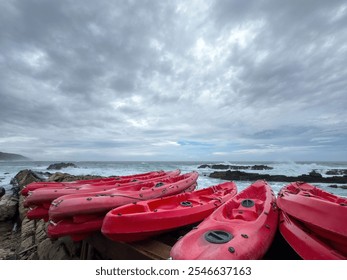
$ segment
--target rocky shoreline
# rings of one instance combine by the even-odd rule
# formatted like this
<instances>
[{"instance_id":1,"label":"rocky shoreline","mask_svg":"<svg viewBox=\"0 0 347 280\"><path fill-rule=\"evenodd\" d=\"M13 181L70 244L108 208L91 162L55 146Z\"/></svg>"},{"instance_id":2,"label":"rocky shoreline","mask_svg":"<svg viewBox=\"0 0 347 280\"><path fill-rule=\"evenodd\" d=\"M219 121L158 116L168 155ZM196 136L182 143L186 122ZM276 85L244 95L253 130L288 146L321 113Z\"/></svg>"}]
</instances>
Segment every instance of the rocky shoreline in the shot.
<instances>
[{"instance_id":1,"label":"rocky shoreline","mask_svg":"<svg viewBox=\"0 0 347 280\"><path fill-rule=\"evenodd\" d=\"M11 194L0 188L0 260L18 259L23 260L53 260L80 259L83 250L82 246L83 242L73 242L69 237L65 237L54 240L48 238L46 232L47 225L43 220L37 221L29 220L26 216L26 210L23 206L23 197L18 194L25 186L33 182L46 181L65 182L86 179L102 178L99 176L76 176L65 173L58 172L52 173L47 172L43 173L37 173L30 170L22 170L12 179L13 191ZM239 169L254 170L269 170L271 167L261 165L255 166L236 166L208 165L198 167L203 168L218 169L223 171L212 171L208 176L225 180L244 181L254 181L260 179L264 179L270 182L285 182L304 181L310 183L331 183L330 187L347 189L347 186L342 184L347 184L347 170L332 170L329 177L325 177L313 169L310 173L297 176L273 175L241 171ZM237 170L231 170L234 166Z\"/></svg>"},{"instance_id":2,"label":"rocky shoreline","mask_svg":"<svg viewBox=\"0 0 347 280\"><path fill-rule=\"evenodd\" d=\"M30 170L22 170L14 177L11 183L14 187L13 194L4 194L0 199L0 260L9 260L13 259L24 260L55 260L78 259L80 258L82 242L73 242L69 237L65 237L54 240L49 239L46 234L46 229L47 225L43 220L37 221L29 220L26 216L27 209L23 207L23 197L19 195L20 190L29 183L35 182L44 181L43 176ZM50 175L47 181L63 182L87 179L102 178L99 176L75 176L65 173L57 172Z\"/></svg>"},{"instance_id":3,"label":"rocky shoreline","mask_svg":"<svg viewBox=\"0 0 347 280\"><path fill-rule=\"evenodd\" d=\"M215 171L211 172L208 176L214 178L226 180L243 181L248 181L265 180L269 182L288 182L303 181L309 183L324 183L333 184L329 187L335 188L339 187L342 188L347 189L347 186L343 185L336 185L339 184L347 184L347 169L333 169L326 172L326 175L333 175L324 177L324 176L315 170L313 170L307 174L303 174L298 176L274 175L260 173L240 171L245 169L252 170L269 170L273 168L265 165L244 166L222 165L224 164L212 165L205 164L198 167L199 168L208 168L218 170L224 170L222 171Z\"/></svg>"},{"instance_id":4,"label":"rocky shoreline","mask_svg":"<svg viewBox=\"0 0 347 280\"><path fill-rule=\"evenodd\" d=\"M347 175L341 176L324 177L319 173L313 171L308 174L304 174L297 176L275 175L264 174L243 172L244 171L233 171L229 170L227 171L218 171L212 172L209 176L212 178L216 178L225 180L242 181L248 181L265 180L269 182L288 182L303 181L309 183L328 183L335 184L329 186L336 188L336 187L347 188L347 186L342 185L341 187L336 184L347 184Z\"/></svg>"}]
</instances>

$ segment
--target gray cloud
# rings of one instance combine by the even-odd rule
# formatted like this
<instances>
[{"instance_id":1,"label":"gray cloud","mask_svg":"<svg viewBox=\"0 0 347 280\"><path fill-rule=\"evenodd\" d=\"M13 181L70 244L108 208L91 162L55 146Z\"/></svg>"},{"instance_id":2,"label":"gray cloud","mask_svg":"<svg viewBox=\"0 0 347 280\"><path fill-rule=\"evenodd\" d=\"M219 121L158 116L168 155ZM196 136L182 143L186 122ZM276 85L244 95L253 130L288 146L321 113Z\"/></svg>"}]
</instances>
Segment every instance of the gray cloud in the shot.
<instances>
[{"instance_id":1,"label":"gray cloud","mask_svg":"<svg viewBox=\"0 0 347 280\"><path fill-rule=\"evenodd\" d=\"M347 7L343 1L180 1L76 1L12 0L0 4L0 131L1 151L22 153L36 159L105 159L121 160L134 159L265 160L285 159L296 160L344 160L346 156L346 111L347 17Z\"/></svg>"}]
</instances>

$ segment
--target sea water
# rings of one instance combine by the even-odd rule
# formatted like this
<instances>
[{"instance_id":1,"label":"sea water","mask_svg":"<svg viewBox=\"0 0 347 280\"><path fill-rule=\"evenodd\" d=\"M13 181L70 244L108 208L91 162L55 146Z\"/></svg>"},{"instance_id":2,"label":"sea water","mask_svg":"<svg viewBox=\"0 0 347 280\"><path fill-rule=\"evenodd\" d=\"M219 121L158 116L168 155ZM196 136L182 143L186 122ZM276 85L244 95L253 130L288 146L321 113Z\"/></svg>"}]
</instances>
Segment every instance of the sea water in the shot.
<instances>
[{"instance_id":1,"label":"sea water","mask_svg":"<svg viewBox=\"0 0 347 280\"><path fill-rule=\"evenodd\" d=\"M40 172L49 172L53 173L58 171L75 175L98 175L103 176L128 175L138 173L143 173L156 170L169 170L180 169L182 174L193 171L199 171L198 188L200 189L223 182L223 180L207 177L211 172L216 171L209 168L197 168L203 164L215 164L220 163L234 165L258 165L262 164L274 168L270 170L245 170L246 172L265 173L263 174L277 175L296 176L308 173L315 170L325 176L326 171L333 169L347 169L347 162L231 162L207 162L199 161L190 162L186 161L160 162L153 161L143 162L136 162L132 161L126 162L95 162L91 161L85 162L73 162L78 168L71 167L60 170L46 170L49 165L57 162L39 161L0 161L0 185L6 189L11 189L10 181L18 172L25 169L29 169ZM347 189L335 188L327 187L331 184L313 183L317 186L329 192L339 195L347 197ZM275 193L277 193L284 186L288 184L287 182L269 182ZM247 181L236 181L239 192L248 186L253 182Z\"/></svg>"}]
</instances>

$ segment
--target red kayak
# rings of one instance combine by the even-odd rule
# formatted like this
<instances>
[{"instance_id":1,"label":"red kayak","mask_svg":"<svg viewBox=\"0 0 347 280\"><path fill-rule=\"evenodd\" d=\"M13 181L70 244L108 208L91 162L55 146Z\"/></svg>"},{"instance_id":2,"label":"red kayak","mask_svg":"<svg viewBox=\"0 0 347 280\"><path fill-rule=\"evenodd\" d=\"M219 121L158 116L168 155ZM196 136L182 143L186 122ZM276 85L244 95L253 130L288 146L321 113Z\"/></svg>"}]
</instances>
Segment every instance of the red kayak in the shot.
<instances>
[{"instance_id":1,"label":"red kayak","mask_svg":"<svg viewBox=\"0 0 347 280\"><path fill-rule=\"evenodd\" d=\"M126 190L127 187L131 188L135 185L149 182L153 182L177 176L180 174L180 170L178 168L177 170L165 172L161 172L160 174L155 174L148 176L137 177L137 179L126 179L115 182L115 181L104 183L81 185L79 187L75 187L53 188L54 187L46 188L42 188L30 191L23 204L25 208L26 207L30 207L39 206L45 203L51 203L55 199L65 195L75 194L96 192L109 190L114 188Z\"/></svg>"},{"instance_id":2,"label":"red kayak","mask_svg":"<svg viewBox=\"0 0 347 280\"><path fill-rule=\"evenodd\" d=\"M79 241L82 240L88 236L93 232L100 231L105 215L108 211L107 210L104 212L98 212L94 214L84 214L64 217L62 220L56 221L50 220L47 230L47 233L50 238L56 238L68 235L75 241ZM198 184L194 183L187 188L181 192L192 192Z\"/></svg>"},{"instance_id":3,"label":"red kayak","mask_svg":"<svg viewBox=\"0 0 347 280\"><path fill-rule=\"evenodd\" d=\"M49 209L51 205L51 202L44 202L39 205L29 207L29 209L26 214L29 219L38 219L36 220L43 219L46 223L49 219ZM195 190L197 184L194 184L183 191L185 192L191 192ZM68 198L79 197L80 195L78 194L74 194L76 195L68 195ZM144 184L144 182L139 182L139 184ZM88 192L88 194L93 194L92 192ZM166 176L165 176L165 178L170 178ZM164 177L160 178L164 180Z\"/></svg>"},{"instance_id":4,"label":"red kayak","mask_svg":"<svg viewBox=\"0 0 347 280\"><path fill-rule=\"evenodd\" d=\"M270 246L276 232L278 223L278 213L276 205L276 198L270 186L264 181L257 181L222 205L194 229L180 239L173 247L170 254L173 259L209 259L213 260L230 259L238 259L242 260L251 259L261 259Z\"/></svg>"},{"instance_id":5,"label":"red kayak","mask_svg":"<svg viewBox=\"0 0 347 280\"><path fill-rule=\"evenodd\" d=\"M63 196L53 201L49 210L49 217L56 221L68 217L77 215L101 213L107 214L106 212L116 207L126 204L156 198L177 194L183 191L196 183L198 176L197 172L193 171L182 175L162 180L159 182L152 182L134 185L131 187L126 187L100 192Z\"/></svg>"},{"instance_id":6,"label":"red kayak","mask_svg":"<svg viewBox=\"0 0 347 280\"><path fill-rule=\"evenodd\" d=\"M330 245L344 255L347 256L347 225L342 221L346 221L347 213L347 199L327 192L309 184L301 182L295 182L283 187L278 194L278 205L281 210L289 215L293 218L301 222L309 229L322 238L328 241Z\"/></svg>"},{"instance_id":7,"label":"red kayak","mask_svg":"<svg viewBox=\"0 0 347 280\"><path fill-rule=\"evenodd\" d=\"M305 224L295 219L284 212L280 210L280 221L279 228L281 233L284 238L291 246L303 259L310 260L342 260L347 258L344 256L330 245L328 241L323 239L314 232L305 226Z\"/></svg>"},{"instance_id":8,"label":"red kayak","mask_svg":"<svg viewBox=\"0 0 347 280\"><path fill-rule=\"evenodd\" d=\"M117 241L131 242L145 239L151 236L159 234L180 227L201 221L213 212L217 208L237 193L237 186L232 182L225 183L189 193L183 193L173 196L145 201L142 201L135 204L129 204L113 209L105 216L101 231L105 235L112 240Z\"/></svg>"},{"instance_id":9,"label":"red kayak","mask_svg":"<svg viewBox=\"0 0 347 280\"><path fill-rule=\"evenodd\" d=\"M141 177L152 177L160 175L165 175L166 171L153 171L149 172L130 175L126 175L106 178L94 179L84 180L80 180L69 182L34 182L29 184L22 189L20 193L24 196L27 196L29 192L37 189L46 188L77 188L83 185L93 185L113 183L123 183L121 182L127 183L135 179L144 179Z\"/></svg>"},{"instance_id":10,"label":"red kayak","mask_svg":"<svg viewBox=\"0 0 347 280\"><path fill-rule=\"evenodd\" d=\"M74 222L73 218L67 218L60 221L56 223L50 220L47 229L47 234L49 238L58 238L64 236L70 236L72 240L77 242L86 238L92 233L101 229L103 222L104 216L98 215L85 222Z\"/></svg>"}]
</instances>

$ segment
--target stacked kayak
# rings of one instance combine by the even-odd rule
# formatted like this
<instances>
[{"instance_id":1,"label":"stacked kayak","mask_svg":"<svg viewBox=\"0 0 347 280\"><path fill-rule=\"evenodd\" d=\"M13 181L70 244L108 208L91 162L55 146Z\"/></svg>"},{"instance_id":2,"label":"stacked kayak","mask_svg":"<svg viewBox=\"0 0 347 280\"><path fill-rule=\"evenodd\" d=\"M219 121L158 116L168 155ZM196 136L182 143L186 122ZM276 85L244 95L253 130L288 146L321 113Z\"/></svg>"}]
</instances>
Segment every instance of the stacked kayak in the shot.
<instances>
[{"instance_id":1,"label":"stacked kayak","mask_svg":"<svg viewBox=\"0 0 347 280\"><path fill-rule=\"evenodd\" d=\"M282 235L295 251L304 259L347 259L347 198L343 198L329 193L323 190L309 184L301 182L296 182L283 187L278 194L278 206L281 210L280 224L279 228Z\"/></svg>"},{"instance_id":2,"label":"stacked kayak","mask_svg":"<svg viewBox=\"0 0 347 280\"><path fill-rule=\"evenodd\" d=\"M113 209L105 216L101 230L103 234L112 240L116 241L131 242L145 239L152 236L184 226L192 224L201 221L208 216L217 208L231 198L237 193L237 186L232 182L227 182L218 185L188 193L181 193L174 196L138 202L133 204L129 204Z\"/></svg>"},{"instance_id":3,"label":"stacked kayak","mask_svg":"<svg viewBox=\"0 0 347 280\"><path fill-rule=\"evenodd\" d=\"M53 201L49 209L49 215L50 223L48 227L48 235L53 238L62 236L69 235L75 240L79 240L92 232L100 230L102 225L103 220L107 212L117 207L127 204L157 198L174 195L188 190L190 191L194 189L197 183L198 172L192 172L170 178L163 179L158 182L150 182L141 184L137 184L130 187L113 189L106 191L63 196Z\"/></svg>"},{"instance_id":4,"label":"stacked kayak","mask_svg":"<svg viewBox=\"0 0 347 280\"><path fill-rule=\"evenodd\" d=\"M148 178L165 175L166 171L153 171L149 172L130 175L126 175L106 178L94 179L84 180L80 180L69 182L34 182L27 185L22 189L21 194L26 197L29 193L31 191L42 188L78 188L84 185L102 185L111 183L112 184L127 182L129 182L132 180L142 180Z\"/></svg>"},{"instance_id":5,"label":"stacked kayak","mask_svg":"<svg viewBox=\"0 0 347 280\"><path fill-rule=\"evenodd\" d=\"M103 191L116 189L124 191L131 190L136 186L142 185L149 182L156 182L177 176L180 174L180 170L177 170L165 172L154 172L150 175L142 176L138 176L135 178L130 178L122 179L116 182L114 181L104 183L88 184L76 185L72 187L60 187L56 188L52 187L46 188L39 188L30 192L24 201L23 205L30 208L26 215L30 219L41 219L48 220L48 210L52 201L64 195L88 193L98 192Z\"/></svg>"},{"instance_id":6,"label":"stacked kayak","mask_svg":"<svg viewBox=\"0 0 347 280\"><path fill-rule=\"evenodd\" d=\"M270 186L264 181L259 180L254 183L239 193L217 209L194 229L180 239L172 248L170 255L173 259L243 259L259 259L263 257L272 242L277 229L278 221L278 214L275 196Z\"/></svg>"}]
</instances>

